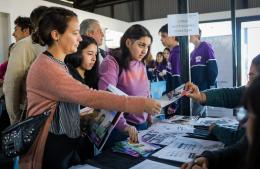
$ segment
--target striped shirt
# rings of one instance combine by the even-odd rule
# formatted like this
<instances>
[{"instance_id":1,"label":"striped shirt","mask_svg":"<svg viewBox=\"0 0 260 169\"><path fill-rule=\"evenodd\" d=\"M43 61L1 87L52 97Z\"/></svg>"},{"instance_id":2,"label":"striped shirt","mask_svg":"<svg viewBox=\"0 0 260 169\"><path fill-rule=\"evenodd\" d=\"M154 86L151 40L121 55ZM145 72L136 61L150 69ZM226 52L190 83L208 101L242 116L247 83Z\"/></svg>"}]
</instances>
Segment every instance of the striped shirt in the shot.
<instances>
[{"instance_id":1,"label":"striped shirt","mask_svg":"<svg viewBox=\"0 0 260 169\"><path fill-rule=\"evenodd\" d=\"M64 134L68 136L70 138L78 138L80 135L80 117L79 113L80 109L79 104L64 102L58 102L58 107L54 115L54 118L51 124L50 131L52 133L56 135L60 135Z\"/></svg>"}]
</instances>

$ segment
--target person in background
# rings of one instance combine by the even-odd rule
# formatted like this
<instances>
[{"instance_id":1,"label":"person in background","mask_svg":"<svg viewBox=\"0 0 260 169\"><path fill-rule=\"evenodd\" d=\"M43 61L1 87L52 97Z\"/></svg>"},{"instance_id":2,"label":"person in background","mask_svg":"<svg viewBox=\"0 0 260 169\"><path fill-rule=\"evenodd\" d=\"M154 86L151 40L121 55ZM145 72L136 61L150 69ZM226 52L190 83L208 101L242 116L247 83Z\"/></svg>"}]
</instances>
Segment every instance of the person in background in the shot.
<instances>
[{"instance_id":1,"label":"person in background","mask_svg":"<svg viewBox=\"0 0 260 169\"><path fill-rule=\"evenodd\" d=\"M178 87L181 83L180 74L181 70L180 69L180 48L179 44L178 37L170 36L168 36L168 24L166 24L160 28L159 33L161 37L161 41L163 45L164 46L170 49L170 54L169 59L170 65L166 65L168 66L168 71L171 73L167 73L167 79L168 83L167 88L167 92L171 91Z\"/></svg>"},{"instance_id":2,"label":"person in background","mask_svg":"<svg viewBox=\"0 0 260 169\"><path fill-rule=\"evenodd\" d=\"M96 42L93 38L86 36L80 36L82 37L82 41L80 42L76 53L70 54L65 57L64 61L68 68L71 75L76 79L89 87L94 89L98 89L98 69L99 65L98 58L98 46ZM82 163L88 159L93 157L94 155L94 147L93 143L91 143L87 136L82 135L80 138L78 149L78 153L80 157ZM82 129L87 121L84 121L84 116L82 113L80 123L82 131ZM82 105L81 108L85 108Z\"/></svg>"},{"instance_id":3,"label":"person in background","mask_svg":"<svg viewBox=\"0 0 260 169\"><path fill-rule=\"evenodd\" d=\"M15 38L16 42L17 42L22 39L26 37L30 36L31 32L32 34L33 28L31 21L29 17L23 17L19 16L19 18L18 16L14 22L15 26L13 34L12 34Z\"/></svg>"},{"instance_id":4,"label":"person in background","mask_svg":"<svg viewBox=\"0 0 260 169\"><path fill-rule=\"evenodd\" d=\"M230 108L234 109L235 108L241 107L241 100L246 90L246 89L260 73L260 54L253 58L250 66L248 82L246 86L235 87L231 88L226 88L210 89L200 92L198 86L194 85L195 84L189 82L185 85L185 89L189 91L191 91L192 92L185 95L191 98L196 102L203 105L208 106L219 107ZM239 129L237 130L219 126L220 125L213 124L212 125L209 132L214 135L222 142L227 145L230 145L235 143L241 139L244 135L245 134L245 130L243 126L239 127Z\"/></svg>"},{"instance_id":5,"label":"person in background","mask_svg":"<svg viewBox=\"0 0 260 169\"><path fill-rule=\"evenodd\" d=\"M216 80L218 73L218 69L214 51L211 45L205 41L201 41L201 31L199 28L199 35L194 35L190 36L190 42L194 44L195 46L194 50L192 51L190 55L191 77L191 82L192 82L198 86L200 90L204 90L217 87L216 86ZM206 107L199 104L193 101L192 106L192 115L197 116L197 115L205 117L207 115L207 111Z\"/></svg>"},{"instance_id":6,"label":"person in background","mask_svg":"<svg viewBox=\"0 0 260 169\"><path fill-rule=\"evenodd\" d=\"M152 54L150 53L144 61L144 64L145 62L147 72L148 80L151 82L155 80L154 70L155 66L155 60L153 58Z\"/></svg>"},{"instance_id":7,"label":"person in background","mask_svg":"<svg viewBox=\"0 0 260 169\"><path fill-rule=\"evenodd\" d=\"M170 36L168 34L168 24L166 24L160 28L159 32L163 46L169 49L170 49L170 54L167 65L167 68L163 75L167 76L166 77L166 89L165 93L168 93L176 88L181 85L181 79L180 75L181 71L180 62L180 52L179 39L178 37ZM180 103L174 103L169 106L165 107L165 110L166 118L168 118L174 115L174 114L178 114L179 107Z\"/></svg>"},{"instance_id":8,"label":"person in background","mask_svg":"<svg viewBox=\"0 0 260 169\"><path fill-rule=\"evenodd\" d=\"M4 96L5 94L6 107L10 120L11 124L13 124L21 119L22 113L25 116L26 106L26 81L27 73L31 65L38 55L46 49L38 44L33 43L31 36L29 36L19 41L14 45L10 54L4 82L3 86ZM32 11L30 15L30 19L32 24L33 29L33 33L37 28L39 20L43 15L48 8L44 6L39 6Z\"/></svg>"},{"instance_id":9,"label":"person in background","mask_svg":"<svg viewBox=\"0 0 260 169\"><path fill-rule=\"evenodd\" d=\"M163 56L163 53L162 52L158 52L156 56L155 68L154 72L155 70L156 77L157 77L159 81L165 80L165 76L164 78L165 75L163 71L166 70L166 65L167 67L166 61Z\"/></svg>"},{"instance_id":10,"label":"person in background","mask_svg":"<svg viewBox=\"0 0 260 169\"><path fill-rule=\"evenodd\" d=\"M146 28L142 26L137 24L132 26L128 28L122 37L120 43L120 48L111 51L111 55L108 55L103 61L100 66L100 71L99 89L106 90L109 84L113 85L120 89L128 95L133 96L137 96L150 97L149 86L144 60L149 54L152 41L152 37L150 33ZM120 118L115 128L110 136L108 141L107 146L113 145L114 142L124 140L129 134L130 141L134 143L138 141L138 130L143 130L148 128L148 124L152 122L152 117L145 111L141 114L135 115L124 112Z\"/></svg>"},{"instance_id":11,"label":"person in background","mask_svg":"<svg viewBox=\"0 0 260 169\"><path fill-rule=\"evenodd\" d=\"M95 39L99 47L102 46L103 42L104 34L101 28L100 24L97 20L93 19L86 19L82 21L80 25L80 34L82 35L89 36ZM103 49L99 48L99 63L100 65L103 59L106 55L106 53Z\"/></svg>"},{"instance_id":12,"label":"person in background","mask_svg":"<svg viewBox=\"0 0 260 169\"><path fill-rule=\"evenodd\" d=\"M3 94L3 90L2 88L4 80L4 78L8 62L8 60L4 61L0 66L0 91L1 89L0 94L0 133L4 129L10 125L10 120L8 114L6 110L5 102L5 98ZM8 53L8 57L9 59L11 49L14 44L13 42L10 46L9 44Z\"/></svg>"},{"instance_id":13,"label":"person in background","mask_svg":"<svg viewBox=\"0 0 260 169\"><path fill-rule=\"evenodd\" d=\"M170 50L170 49L166 47L163 51L163 56L167 64L167 70L170 70L171 68L171 63L169 62Z\"/></svg>"},{"instance_id":14,"label":"person in background","mask_svg":"<svg viewBox=\"0 0 260 169\"><path fill-rule=\"evenodd\" d=\"M79 105L87 106L97 109L103 109L119 111L124 111L139 114L145 111L151 114L156 114L160 112L160 104L156 101L145 97L123 96L116 95L109 92L94 90L76 80L70 75L64 60L66 55L77 52L78 45L82 39L79 33L79 24L77 16L74 12L64 8L56 7L50 7L39 21L38 29L32 36L35 43L39 43L43 46L48 45L47 50L38 56L30 68L27 78L27 96L28 100L27 113L29 117L41 114L48 109L52 112L46 122L43 126L33 144L26 153L21 156L19 168L22 169L66 169L74 165L79 164L79 159L77 153L77 148L80 135L80 120ZM58 104L67 102L66 108L64 104Z\"/></svg>"},{"instance_id":15,"label":"person in background","mask_svg":"<svg viewBox=\"0 0 260 169\"><path fill-rule=\"evenodd\" d=\"M244 118L247 118L246 129L246 136L241 141L234 145L215 151L206 151L196 158L192 162L183 164L181 168L184 169L231 169L229 168L236 169L256 169L260 168L259 160L260 160L259 156L260 152L259 142L260 130L260 97L259 92L260 94L260 78L258 75L254 81L251 84L246 91L243 100L243 105L247 111Z\"/></svg>"},{"instance_id":16,"label":"person in background","mask_svg":"<svg viewBox=\"0 0 260 169\"><path fill-rule=\"evenodd\" d=\"M82 36L82 40L79 45L78 48L77 52L66 56L64 61L68 67L69 70L72 76L76 79L94 89L98 89L98 78L99 80L98 70L99 64L98 59L98 50L96 41L92 38L87 36Z\"/></svg>"}]
</instances>

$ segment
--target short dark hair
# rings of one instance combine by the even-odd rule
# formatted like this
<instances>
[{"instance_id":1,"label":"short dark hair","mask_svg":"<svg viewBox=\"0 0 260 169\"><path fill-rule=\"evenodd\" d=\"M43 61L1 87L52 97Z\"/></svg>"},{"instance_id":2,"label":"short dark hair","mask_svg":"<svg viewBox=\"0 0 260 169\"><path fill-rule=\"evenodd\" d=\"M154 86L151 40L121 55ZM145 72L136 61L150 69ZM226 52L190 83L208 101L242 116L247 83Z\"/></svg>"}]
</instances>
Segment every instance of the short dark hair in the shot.
<instances>
[{"instance_id":1,"label":"short dark hair","mask_svg":"<svg viewBox=\"0 0 260 169\"><path fill-rule=\"evenodd\" d=\"M163 25L159 30L159 33L167 33L168 35L168 24ZM178 36L174 36L175 39L178 43L179 41L179 37Z\"/></svg>"},{"instance_id":2,"label":"short dark hair","mask_svg":"<svg viewBox=\"0 0 260 169\"><path fill-rule=\"evenodd\" d=\"M128 69L129 67L130 62L132 58L131 57L130 52L127 46L126 45L126 40L129 39L134 40L138 40L142 38L143 37L148 37L151 39L151 43L153 40L152 36L150 33L146 28L141 25L137 24L135 24L128 28L124 34L123 35L120 41L120 48L111 51L112 56L114 56L117 61L119 65L120 69ZM145 57L143 58L143 62L150 53L150 46Z\"/></svg>"},{"instance_id":3,"label":"short dark hair","mask_svg":"<svg viewBox=\"0 0 260 169\"><path fill-rule=\"evenodd\" d=\"M36 8L31 12L30 17L30 19L33 29L36 29L38 26L38 24L40 20L44 14L48 9L48 7L44 6L40 6Z\"/></svg>"},{"instance_id":4,"label":"short dark hair","mask_svg":"<svg viewBox=\"0 0 260 169\"><path fill-rule=\"evenodd\" d=\"M258 73L260 74L260 54L258 54L258 55L254 57L251 63L253 65L256 67Z\"/></svg>"},{"instance_id":5,"label":"short dark hair","mask_svg":"<svg viewBox=\"0 0 260 169\"><path fill-rule=\"evenodd\" d=\"M80 42L76 52L72 54L67 55L64 60L64 61L68 66L72 66L75 69L81 66L83 62L83 58L82 51L90 45L93 44L97 46L97 50L98 49L98 45L96 41L91 37L86 36L82 35L82 41ZM97 52L96 61L92 69L90 70L86 70L85 73L85 79L84 77L85 82L89 87L97 89L98 88L97 86L99 77L98 75L99 59L99 55Z\"/></svg>"},{"instance_id":6,"label":"short dark hair","mask_svg":"<svg viewBox=\"0 0 260 169\"><path fill-rule=\"evenodd\" d=\"M163 51L168 50L166 51L170 52L170 49L166 47L166 49L165 47Z\"/></svg>"},{"instance_id":7,"label":"short dark hair","mask_svg":"<svg viewBox=\"0 0 260 169\"><path fill-rule=\"evenodd\" d=\"M168 24L163 25L159 30L159 33L167 33L168 35Z\"/></svg>"},{"instance_id":8,"label":"short dark hair","mask_svg":"<svg viewBox=\"0 0 260 169\"><path fill-rule=\"evenodd\" d=\"M47 45L50 46L52 45L54 41L51 35L51 31L56 30L61 34L63 34L66 30L68 26L68 22L70 21L72 17L77 17L77 15L72 11L64 8L58 7L50 7L48 10L40 20L39 22L37 31L34 33L32 38L34 42L39 44L43 46Z\"/></svg>"},{"instance_id":9,"label":"short dark hair","mask_svg":"<svg viewBox=\"0 0 260 169\"><path fill-rule=\"evenodd\" d=\"M29 29L29 32L31 35L32 31L33 28L29 17L22 17L20 16L16 18L14 22L14 24L22 28L21 29L21 30L28 29Z\"/></svg>"}]
</instances>

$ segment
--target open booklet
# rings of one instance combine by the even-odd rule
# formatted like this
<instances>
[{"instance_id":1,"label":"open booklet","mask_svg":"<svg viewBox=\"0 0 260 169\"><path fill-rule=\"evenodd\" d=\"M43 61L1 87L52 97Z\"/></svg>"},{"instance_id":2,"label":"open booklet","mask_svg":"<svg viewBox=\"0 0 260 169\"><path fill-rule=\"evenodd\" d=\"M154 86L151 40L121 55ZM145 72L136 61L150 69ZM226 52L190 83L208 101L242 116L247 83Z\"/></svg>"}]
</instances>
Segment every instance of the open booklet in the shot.
<instances>
[{"instance_id":1,"label":"open booklet","mask_svg":"<svg viewBox=\"0 0 260 169\"><path fill-rule=\"evenodd\" d=\"M106 142L108 138L115 126L118 121L121 114L121 112L112 111L106 110L101 109L101 110L97 109L93 109L86 107L87 108L81 109L81 119L82 119L81 123L83 131L86 133L92 143L94 143L98 150L101 151ZM110 85L109 85L107 89L109 91L115 94L122 95L126 95L126 94L114 86Z\"/></svg>"},{"instance_id":2,"label":"open booklet","mask_svg":"<svg viewBox=\"0 0 260 169\"><path fill-rule=\"evenodd\" d=\"M160 99L155 99L160 102L162 108L163 107L164 107L174 102L175 102L183 96L182 93L183 93L185 84L183 84L181 85L175 89L162 96Z\"/></svg>"}]
</instances>

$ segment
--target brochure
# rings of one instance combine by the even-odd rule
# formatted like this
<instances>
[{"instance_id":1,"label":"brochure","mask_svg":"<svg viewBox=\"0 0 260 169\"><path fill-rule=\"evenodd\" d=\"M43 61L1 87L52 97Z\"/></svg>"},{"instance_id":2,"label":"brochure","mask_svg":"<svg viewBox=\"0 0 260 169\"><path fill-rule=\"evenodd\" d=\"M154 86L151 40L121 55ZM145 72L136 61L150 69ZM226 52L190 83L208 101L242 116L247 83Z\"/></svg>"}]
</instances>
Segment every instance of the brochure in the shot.
<instances>
[{"instance_id":1,"label":"brochure","mask_svg":"<svg viewBox=\"0 0 260 169\"><path fill-rule=\"evenodd\" d=\"M213 150L219 149L224 147L224 144L220 142L216 141L203 140L199 139L183 137L178 137L178 138L174 140L171 144L165 147L152 155L155 157L159 157L158 158L176 161L181 162L189 162L193 160L196 156L197 155L201 154L203 151L208 150L212 151Z\"/></svg>"},{"instance_id":2,"label":"brochure","mask_svg":"<svg viewBox=\"0 0 260 169\"><path fill-rule=\"evenodd\" d=\"M86 134L89 138L92 143L96 146L99 151L101 151L106 142L108 138L115 126L118 121L121 114L121 112L111 111L100 109L102 110L98 109L84 108L82 111L81 115L85 112L84 116L80 118L83 119L81 122L82 129ZM115 87L116 86L109 85L108 87L108 91L110 91L114 93L115 94L122 95L126 95L125 93Z\"/></svg>"},{"instance_id":3,"label":"brochure","mask_svg":"<svg viewBox=\"0 0 260 169\"><path fill-rule=\"evenodd\" d=\"M139 143L129 143L129 141L127 140L125 141L121 141L114 144L116 145L112 147L112 150L115 152L117 152L126 154L130 155L134 157L138 157L142 156L143 157L147 157L156 150L162 147L150 144L143 142L140 141Z\"/></svg>"},{"instance_id":4,"label":"brochure","mask_svg":"<svg viewBox=\"0 0 260 169\"><path fill-rule=\"evenodd\" d=\"M162 107L164 107L172 103L177 101L178 100L183 96L184 88L185 84L183 84L181 85L174 90L171 91L166 94L165 94L159 99L156 100L160 102Z\"/></svg>"},{"instance_id":5,"label":"brochure","mask_svg":"<svg viewBox=\"0 0 260 169\"><path fill-rule=\"evenodd\" d=\"M166 164L154 161L146 159L147 160L145 160L142 162L130 168L131 169L179 169L179 167L177 167Z\"/></svg>"}]
</instances>

